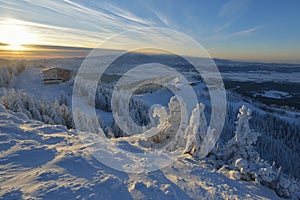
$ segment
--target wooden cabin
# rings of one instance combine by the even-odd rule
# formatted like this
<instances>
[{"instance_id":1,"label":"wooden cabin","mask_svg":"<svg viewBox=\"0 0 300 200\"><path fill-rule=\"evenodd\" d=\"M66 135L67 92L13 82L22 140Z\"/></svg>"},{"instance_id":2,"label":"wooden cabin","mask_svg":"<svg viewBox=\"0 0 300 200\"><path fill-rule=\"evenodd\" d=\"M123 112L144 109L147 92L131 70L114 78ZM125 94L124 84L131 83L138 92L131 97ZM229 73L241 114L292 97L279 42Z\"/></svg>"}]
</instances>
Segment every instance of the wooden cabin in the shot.
<instances>
[{"instance_id":1,"label":"wooden cabin","mask_svg":"<svg viewBox=\"0 0 300 200\"><path fill-rule=\"evenodd\" d=\"M195 86L201 83L200 81L191 81L187 83L191 86Z\"/></svg>"},{"instance_id":2,"label":"wooden cabin","mask_svg":"<svg viewBox=\"0 0 300 200\"><path fill-rule=\"evenodd\" d=\"M59 83L68 81L71 77L71 70L67 69L65 69L57 67L53 67L51 68L47 68L49 69L42 70L43 76L43 80L44 84L57 84Z\"/></svg>"}]
</instances>

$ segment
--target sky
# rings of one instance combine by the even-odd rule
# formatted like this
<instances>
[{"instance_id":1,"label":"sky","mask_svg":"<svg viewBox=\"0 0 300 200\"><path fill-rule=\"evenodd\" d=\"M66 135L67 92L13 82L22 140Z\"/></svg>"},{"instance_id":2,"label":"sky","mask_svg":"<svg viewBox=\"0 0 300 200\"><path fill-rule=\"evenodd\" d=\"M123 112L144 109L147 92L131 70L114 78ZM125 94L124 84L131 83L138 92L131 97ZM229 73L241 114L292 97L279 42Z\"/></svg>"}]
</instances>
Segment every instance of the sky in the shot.
<instances>
[{"instance_id":1,"label":"sky","mask_svg":"<svg viewBox=\"0 0 300 200\"><path fill-rule=\"evenodd\" d=\"M201 45L211 57L225 59L249 61L276 62L300 63L300 0L294 0L285 1L279 0L177 0L124 0L120 1L104 0L0 0L0 57L6 58L15 57L21 58L62 57L85 56L91 50L110 38L125 31L136 30L153 27L159 27L165 30L172 30L191 38ZM183 47L189 47L185 40L179 41L175 34L165 34L156 29L156 33L147 35L141 34L130 34L119 38L118 42L107 43L100 48L129 50L131 41L147 45L151 43L164 44L178 48ZM188 51L193 56L193 47Z\"/></svg>"}]
</instances>

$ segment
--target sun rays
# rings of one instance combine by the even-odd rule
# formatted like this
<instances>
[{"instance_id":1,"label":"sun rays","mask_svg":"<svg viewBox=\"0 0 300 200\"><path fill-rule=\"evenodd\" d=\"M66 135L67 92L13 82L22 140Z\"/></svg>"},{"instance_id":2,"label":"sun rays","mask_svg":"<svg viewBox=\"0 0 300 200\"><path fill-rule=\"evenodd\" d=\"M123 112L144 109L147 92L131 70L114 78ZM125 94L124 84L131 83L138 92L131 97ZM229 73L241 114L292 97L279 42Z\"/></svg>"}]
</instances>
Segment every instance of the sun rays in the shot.
<instances>
[{"instance_id":1,"label":"sun rays","mask_svg":"<svg viewBox=\"0 0 300 200\"><path fill-rule=\"evenodd\" d=\"M9 20L3 21L0 25L0 37L1 43L4 43L8 45L3 46L2 49L12 51L22 51L27 49L22 45L28 44L32 44L37 42L37 36L31 32L24 26L18 24L16 20L11 19L7 19Z\"/></svg>"}]
</instances>

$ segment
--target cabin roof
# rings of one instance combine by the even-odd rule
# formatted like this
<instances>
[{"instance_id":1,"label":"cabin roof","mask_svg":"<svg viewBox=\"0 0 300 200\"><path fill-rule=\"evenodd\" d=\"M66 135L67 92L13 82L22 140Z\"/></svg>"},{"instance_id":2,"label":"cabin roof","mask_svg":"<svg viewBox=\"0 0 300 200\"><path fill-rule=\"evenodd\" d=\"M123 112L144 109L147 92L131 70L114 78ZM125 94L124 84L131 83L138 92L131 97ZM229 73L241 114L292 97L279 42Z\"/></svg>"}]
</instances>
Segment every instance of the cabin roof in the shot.
<instances>
[{"instance_id":1,"label":"cabin roof","mask_svg":"<svg viewBox=\"0 0 300 200\"><path fill-rule=\"evenodd\" d=\"M69 71L71 71L71 69L64 68L62 67L51 67L41 70L41 72L45 72L55 69L59 69Z\"/></svg>"}]
</instances>

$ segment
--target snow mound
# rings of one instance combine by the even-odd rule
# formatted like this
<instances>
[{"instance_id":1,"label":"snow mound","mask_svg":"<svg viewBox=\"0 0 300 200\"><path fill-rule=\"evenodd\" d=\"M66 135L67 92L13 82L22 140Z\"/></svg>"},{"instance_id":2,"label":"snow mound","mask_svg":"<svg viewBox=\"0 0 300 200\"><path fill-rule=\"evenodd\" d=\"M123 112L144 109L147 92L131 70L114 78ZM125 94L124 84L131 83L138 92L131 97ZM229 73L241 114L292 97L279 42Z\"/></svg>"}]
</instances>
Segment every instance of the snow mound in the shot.
<instances>
[{"instance_id":1,"label":"snow mound","mask_svg":"<svg viewBox=\"0 0 300 200\"><path fill-rule=\"evenodd\" d=\"M6 110L2 105L0 108L0 199L27 199L31 198L38 199L250 199L280 199L273 191L262 186L240 180L232 180L220 173L216 172L212 162L208 158L197 160L189 155L185 155L166 168L149 173L139 174L129 174L111 169L98 161L88 152L75 131L68 131L64 126L54 125L49 125L36 121L30 120L23 115ZM127 149L144 151L137 143L132 144L129 140L126 144ZM126 138L114 139L116 144L123 145ZM236 172L230 172L233 177L239 176Z\"/></svg>"}]
</instances>

